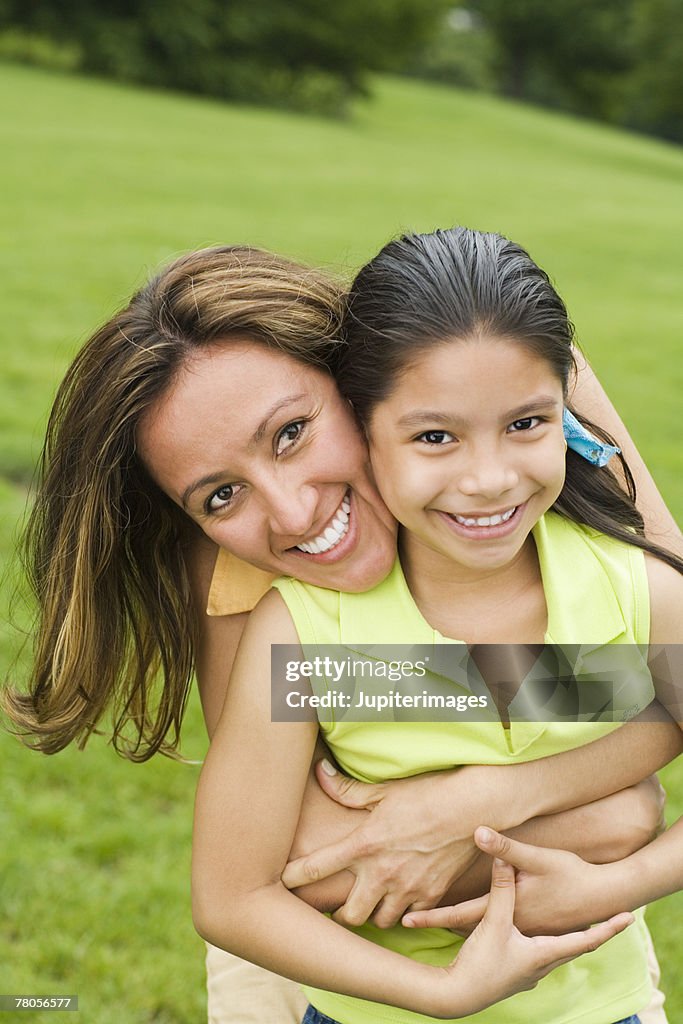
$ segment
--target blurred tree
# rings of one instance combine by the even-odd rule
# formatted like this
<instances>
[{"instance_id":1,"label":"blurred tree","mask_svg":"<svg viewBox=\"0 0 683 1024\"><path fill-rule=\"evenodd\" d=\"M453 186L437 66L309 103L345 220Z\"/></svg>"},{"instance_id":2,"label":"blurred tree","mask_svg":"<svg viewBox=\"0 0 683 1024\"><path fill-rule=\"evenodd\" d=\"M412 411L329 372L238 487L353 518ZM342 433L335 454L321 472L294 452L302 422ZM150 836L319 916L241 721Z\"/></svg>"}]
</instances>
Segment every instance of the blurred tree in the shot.
<instances>
[{"instance_id":1,"label":"blurred tree","mask_svg":"<svg viewBox=\"0 0 683 1024\"><path fill-rule=\"evenodd\" d=\"M318 0L179 0L2 0L9 24L79 47L82 69L125 79L258 102L273 102L288 106L339 109L350 95L364 91L367 71L397 69L430 38L449 4L448 0L343 0L321 5Z\"/></svg>"},{"instance_id":2,"label":"blurred tree","mask_svg":"<svg viewBox=\"0 0 683 1024\"><path fill-rule=\"evenodd\" d=\"M467 7L453 7L443 16L440 27L406 67L408 74L450 83L457 86L487 91L493 90L496 84L493 68L493 42L490 33L481 22Z\"/></svg>"},{"instance_id":3,"label":"blurred tree","mask_svg":"<svg viewBox=\"0 0 683 1024\"><path fill-rule=\"evenodd\" d=\"M624 101L623 120L628 125L679 142L683 142L683 0L636 0L634 26L635 67L628 81Z\"/></svg>"},{"instance_id":4,"label":"blurred tree","mask_svg":"<svg viewBox=\"0 0 683 1024\"><path fill-rule=\"evenodd\" d=\"M508 95L557 106L598 117L613 117L617 107L621 80L632 64L631 33L634 0L501 0L470 0L464 6L480 18L494 40L494 65L499 89Z\"/></svg>"}]
</instances>

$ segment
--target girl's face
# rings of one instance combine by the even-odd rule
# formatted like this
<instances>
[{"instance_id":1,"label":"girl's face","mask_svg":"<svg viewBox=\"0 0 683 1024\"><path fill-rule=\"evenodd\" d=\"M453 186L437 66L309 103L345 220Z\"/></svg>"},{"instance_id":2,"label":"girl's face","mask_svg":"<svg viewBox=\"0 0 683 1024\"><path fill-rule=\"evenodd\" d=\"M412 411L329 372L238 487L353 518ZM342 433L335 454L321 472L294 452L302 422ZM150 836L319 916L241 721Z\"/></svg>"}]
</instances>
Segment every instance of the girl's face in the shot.
<instances>
[{"instance_id":1,"label":"girl's face","mask_svg":"<svg viewBox=\"0 0 683 1024\"><path fill-rule=\"evenodd\" d=\"M377 485L389 509L408 532L405 540L413 556L428 549L431 564L445 560L451 573L455 562L470 576L494 571L511 563L523 548L535 523L553 504L562 490L565 474L565 447L562 427L563 387L547 362L514 340L480 337L441 343L420 354L399 380L392 394L375 408L369 423L370 452Z\"/></svg>"},{"instance_id":2,"label":"girl's face","mask_svg":"<svg viewBox=\"0 0 683 1024\"><path fill-rule=\"evenodd\" d=\"M288 575L331 589L362 591L378 583L389 571L394 560L396 524L380 498L371 476L367 451L350 409L327 374L255 342L233 340L201 348L184 366L170 391L145 416L138 432L138 452L154 480L202 529L214 542L244 560L275 575Z\"/></svg>"}]
</instances>

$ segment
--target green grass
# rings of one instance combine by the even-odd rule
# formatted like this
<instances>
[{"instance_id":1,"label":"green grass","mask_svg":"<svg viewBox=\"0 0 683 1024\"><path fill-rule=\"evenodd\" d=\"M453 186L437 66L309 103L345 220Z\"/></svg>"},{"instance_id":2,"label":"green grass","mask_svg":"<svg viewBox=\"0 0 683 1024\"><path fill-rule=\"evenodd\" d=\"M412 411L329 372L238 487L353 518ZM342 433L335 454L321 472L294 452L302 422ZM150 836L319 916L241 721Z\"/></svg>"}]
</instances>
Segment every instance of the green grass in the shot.
<instances>
[{"instance_id":1,"label":"green grass","mask_svg":"<svg viewBox=\"0 0 683 1024\"><path fill-rule=\"evenodd\" d=\"M70 355L155 267L176 253L210 243L249 241L349 273L400 228L428 229L457 222L503 232L522 242L553 275L568 303L583 344L642 450L674 513L683 513L683 456L679 408L683 382L680 241L683 231L683 150L617 131L489 98L406 81L379 80L372 100L358 106L352 120L337 122L235 106L0 65L0 192L2 203L0 260L4 313L0 327L0 505L3 527L0 548L7 558L52 395ZM203 1020L202 948L190 925L188 890L191 801L198 768L157 760L143 767L121 763L103 741L47 759L1 735L2 778L0 885L4 910L0 927L0 992L45 991L79 992L84 1023L178 1024ZM683 904L678 895L650 911L665 971L672 1023L683 1014L683 982L677 979ZM200 757L204 747L197 703L187 716L187 754ZM678 764L668 770L674 805L683 812L683 772ZM11 633L0 648L5 670L16 645Z\"/></svg>"}]
</instances>

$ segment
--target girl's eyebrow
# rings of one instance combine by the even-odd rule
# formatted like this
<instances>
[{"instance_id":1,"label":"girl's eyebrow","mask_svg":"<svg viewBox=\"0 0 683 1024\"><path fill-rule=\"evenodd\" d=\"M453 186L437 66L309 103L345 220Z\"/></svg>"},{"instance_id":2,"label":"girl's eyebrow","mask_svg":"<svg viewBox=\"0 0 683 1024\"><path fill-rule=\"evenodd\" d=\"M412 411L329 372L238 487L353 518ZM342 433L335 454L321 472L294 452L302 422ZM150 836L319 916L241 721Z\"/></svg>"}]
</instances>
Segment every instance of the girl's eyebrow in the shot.
<instances>
[{"instance_id":1,"label":"girl's eyebrow","mask_svg":"<svg viewBox=\"0 0 683 1024\"><path fill-rule=\"evenodd\" d=\"M420 425L425 422L436 423L442 425L448 425L453 423L456 418L452 414L448 414L441 411L423 409L417 410L400 417L397 423L400 426L405 426L410 427Z\"/></svg>"},{"instance_id":2,"label":"girl's eyebrow","mask_svg":"<svg viewBox=\"0 0 683 1024\"><path fill-rule=\"evenodd\" d=\"M413 427L421 425L427 422L447 426L462 422L460 418L452 413L447 413L442 410L419 409L406 414L397 421L397 426ZM507 420L514 420L542 409L556 409L559 403L556 398L546 395L538 395L523 405L504 413L500 419Z\"/></svg>"},{"instance_id":3,"label":"girl's eyebrow","mask_svg":"<svg viewBox=\"0 0 683 1024\"><path fill-rule=\"evenodd\" d=\"M541 395L520 406L504 414L504 419L517 419L541 409L557 409L559 402L551 396Z\"/></svg>"}]
</instances>

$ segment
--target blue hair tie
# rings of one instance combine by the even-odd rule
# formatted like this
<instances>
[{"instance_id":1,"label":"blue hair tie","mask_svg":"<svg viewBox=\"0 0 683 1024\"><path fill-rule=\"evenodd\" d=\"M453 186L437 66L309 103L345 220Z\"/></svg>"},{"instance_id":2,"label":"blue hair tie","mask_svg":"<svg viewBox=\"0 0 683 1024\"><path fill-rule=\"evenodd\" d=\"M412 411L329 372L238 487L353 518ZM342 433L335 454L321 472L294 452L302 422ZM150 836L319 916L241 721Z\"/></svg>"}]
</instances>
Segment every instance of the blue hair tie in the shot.
<instances>
[{"instance_id":1,"label":"blue hair tie","mask_svg":"<svg viewBox=\"0 0 683 1024\"><path fill-rule=\"evenodd\" d=\"M614 455L620 453L620 448L601 442L590 433L565 406L563 413L563 431L567 446L576 452L589 462L599 467L605 466Z\"/></svg>"}]
</instances>

